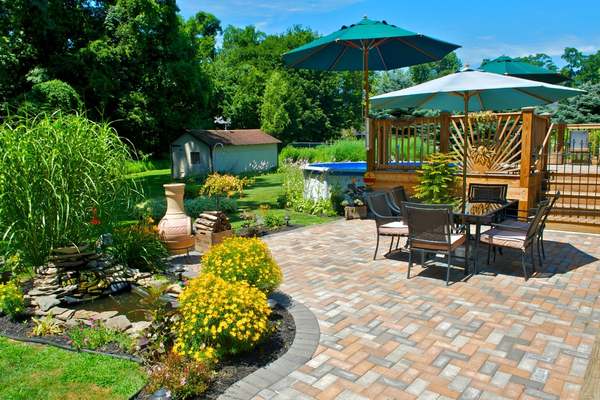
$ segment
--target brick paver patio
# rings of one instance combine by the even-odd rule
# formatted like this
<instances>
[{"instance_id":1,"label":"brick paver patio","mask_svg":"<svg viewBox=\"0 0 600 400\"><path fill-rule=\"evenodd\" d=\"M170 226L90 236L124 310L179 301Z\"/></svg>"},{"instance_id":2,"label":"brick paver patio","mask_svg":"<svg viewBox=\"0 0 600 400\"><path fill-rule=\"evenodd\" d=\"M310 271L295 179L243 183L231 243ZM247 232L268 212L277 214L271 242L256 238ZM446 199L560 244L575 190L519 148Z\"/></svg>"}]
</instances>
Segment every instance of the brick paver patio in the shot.
<instances>
[{"instance_id":1,"label":"brick paver patio","mask_svg":"<svg viewBox=\"0 0 600 400\"><path fill-rule=\"evenodd\" d=\"M407 264L405 255L396 253L384 259L385 248L374 262L372 256L375 243L375 230L373 221L338 221L265 238L284 271L285 282L281 289L303 303L316 315L321 331L319 347L311 360L286 378L260 392L260 398L299 399L387 399L496 399L511 398L534 399L573 399L578 397L596 334L600 331L600 236L551 232L546 233L548 258L543 272L525 283L517 256L505 254L480 274L465 280L458 268L450 277L457 282L449 287L445 287L444 268L414 266L411 279L406 279ZM486 252L480 248L481 261Z\"/></svg>"}]
</instances>

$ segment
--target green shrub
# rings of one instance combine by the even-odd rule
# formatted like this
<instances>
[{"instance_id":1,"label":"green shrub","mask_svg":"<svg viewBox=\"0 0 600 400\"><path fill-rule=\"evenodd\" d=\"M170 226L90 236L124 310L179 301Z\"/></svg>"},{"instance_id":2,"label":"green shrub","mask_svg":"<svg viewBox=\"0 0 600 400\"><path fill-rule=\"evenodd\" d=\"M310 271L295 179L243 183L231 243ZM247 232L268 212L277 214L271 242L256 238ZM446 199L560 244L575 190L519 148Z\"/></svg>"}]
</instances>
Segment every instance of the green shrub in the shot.
<instances>
[{"instance_id":1,"label":"green shrub","mask_svg":"<svg viewBox=\"0 0 600 400\"><path fill-rule=\"evenodd\" d=\"M27 93L25 102L20 107L21 112L36 114L43 111L52 112L59 110L66 112L71 112L80 110L82 106L82 102L77 92L70 85L63 81L59 80L51 80L34 84L30 92Z\"/></svg>"},{"instance_id":2,"label":"green shrub","mask_svg":"<svg viewBox=\"0 0 600 400\"><path fill-rule=\"evenodd\" d=\"M227 281L246 281L251 285L268 294L278 287L282 279L282 273L280 268L274 260L266 244L258 238L231 237L212 247L202 257L202 271L212 273Z\"/></svg>"},{"instance_id":3,"label":"green shrub","mask_svg":"<svg viewBox=\"0 0 600 400\"><path fill-rule=\"evenodd\" d=\"M148 386L145 389L147 393L151 394L160 389L167 389L171 394L171 398L178 400L182 400L196 398L205 392L212 377L212 372L209 363L190 359L170 352L162 362L152 367L150 371Z\"/></svg>"},{"instance_id":4,"label":"green shrub","mask_svg":"<svg viewBox=\"0 0 600 400\"><path fill-rule=\"evenodd\" d=\"M67 335L70 339L73 346L78 349L86 348L85 349L95 350L103 347L111 343L116 344L122 351L131 351L134 346L134 342L132 338L125 333L108 328L101 321L96 321L92 326L82 324L72 328L67 331Z\"/></svg>"},{"instance_id":5,"label":"green shrub","mask_svg":"<svg viewBox=\"0 0 600 400\"><path fill-rule=\"evenodd\" d=\"M236 212L238 208L237 201L231 198L224 198L219 201L214 198L198 197L194 199L185 200L184 202L186 213L193 218L195 218L204 211L222 211L226 213L232 213Z\"/></svg>"},{"instance_id":6,"label":"green shrub","mask_svg":"<svg viewBox=\"0 0 600 400\"><path fill-rule=\"evenodd\" d=\"M455 162L450 154L436 153L429 156L426 163L424 163L420 172L420 182L415 188L415 196L426 203L433 204L454 204L457 199L455 195L457 189L456 185L457 181L456 176L458 172Z\"/></svg>"},{"instance_id":7,"label":"green shrub","mask_svg":"<svg viewBox=\"0 0 600 400\"><path fill-rule=\"evenodd\" d=\"M225 355L241 353L250 350L263 340L271 330L269 319L271 311L265 294L256 288L251 286L246 282L228 282L212 274L203 271L200 276L189 281L187 286L179 296L179 304L180 318L175 327L177 337L173 349L175 353L182 356L187 355L198 361L203 360L216 360Z\"/></svg>"},{"instance_id":8,"label":"green shrub","mask_svg":"<svg viewBox=\"0 0 600 400\"><path fill-rule=\"evenodd\" d=\"M24 309L24 299L23 294L18 286L15 281L11 281L5 284L0 284L0 312L5 314L12 318L13 318L20 314Z\"/></svg>"},{"instance_id":9,"label":"green shrub","mask_svg":"<svg viewBox=\"0 0 600 400\"><path fill-rule=\"evenodd\" d=\"M212 198L202 196L191 199L184 200L184 207L186 211L186 214L193 218L195 218L204 211L212 211L216 210L225 212L226 213L235 213L238 209L238 205L236 200L231 198L222 198L218 203L216 198ZM150 216L153 220L158 221L166 214L166 198L157 198L144 201L136 206L139 217L143 217Z\"/></svg>"},{"instance_id":10,"label":"green shrub","mask_svg":"<svg viewBox=\"0 0 600 400\"><path fill-rule=\"evenodd\" d=\"M3 264L0 264L0 273L5 272L9 272L11 276L15 277L20 274L31 271L31 269L24 263L22 255L20 252L13 253L15 254L5 256Z\"/></svg>"},{"instance_id":11,"label":"green shrub","mask_svg":"<svg viewBox=\"0 0 600 400\"><path fill-rule=\"evenodd\" d=\"M313 162L331 162L354 161L362 161L366 160L366 155L365 142L358 140L340 140L330 144L307 148L295 147L291 145L286 146L281 150L279 158L281 164L288 162L296 162L300 161Z\"/></svg>"},{"instance_id":12,"label":"green shrub","mask_svg":"<svg viewBox=\"0 0 600 400\"><path fill-rule=\"evenodd\" d=\"M107 231L128 212L137 198L133 180L127 178L126 163L130 158L127 146L119 139L114 129L105 124L98 124L78 115L65 115L58 113L51 116L42 114L34 118L17 117L9 119L0 126L0 230L8 240L10 252L21 251L25 262L34 265L42 264L52 248L96 239L99 234Z\"/></svg>"},{"instance_id":13,"label":"green shrub","mask_svg":"<svg viewBox=\"0 0 600 400\"><path fill-rule=\"evenodd\" d=\"M338 199L339 195L336 191L329 198L316 200L304 198L304 178L302 170L296 165L288 164L283 164L280 169L283 174L283 195L280 201L281 205L294 211L316 215L322 215L333 216L338 214L337 208L343 199Z\"/></svg>"},{"instance_id":14,"label":"green shrub","mask_svg":"<svg viewBox=\"0 0 600 400\"><path fill-rule=\"evenodd\" d=\"M269 212L263 217L264 221L264 224L267 228L274 229L278 228L284 225L285 225L285 220L283 216L275 214L271 212Z\"/></svg>"},{"instance_id":15,"label":"green shrub","mask_svg":"<svg viewBox=\"0 0 600 400\"><path fill-rule=\"evenodd\" d=\"M113 255L115 261L123 265L143 271L155 272L163 270L165 266L164 259L168 256L168 252L166 248L159 238L157 227L147 222L141 222L134 225L117 228L113 231L113 245L109 247L108 252Z\"/></svg>"}]
</instances>

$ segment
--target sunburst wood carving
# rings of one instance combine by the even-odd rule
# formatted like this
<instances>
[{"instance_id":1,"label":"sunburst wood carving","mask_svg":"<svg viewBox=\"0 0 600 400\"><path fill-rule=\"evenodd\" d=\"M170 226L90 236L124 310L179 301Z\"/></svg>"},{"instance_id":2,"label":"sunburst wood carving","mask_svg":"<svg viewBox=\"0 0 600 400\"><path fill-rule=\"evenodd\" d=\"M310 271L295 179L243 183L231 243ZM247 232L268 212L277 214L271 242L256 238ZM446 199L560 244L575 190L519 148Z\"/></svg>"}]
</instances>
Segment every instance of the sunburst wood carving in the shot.
<instances>
[{"instance_id":1,"label":"sunburst wood carving","mask_svg":"<svg viewBox=\"0 0 600 400\"><path fill-rule=\"evenodd\" d=\"M511 113L507 114L492 114L493 117L476 115L469 118L467 130L465 128L464 117L454 115L451 119L451 127L450 138L451 148L456 155L458 161L462 159L465 129L466 131L468 151L467 171L475 173L514 173L520 171L519 163L521 156L521 138L522 122L520 113Z\"/></svg>"}]
</instances>

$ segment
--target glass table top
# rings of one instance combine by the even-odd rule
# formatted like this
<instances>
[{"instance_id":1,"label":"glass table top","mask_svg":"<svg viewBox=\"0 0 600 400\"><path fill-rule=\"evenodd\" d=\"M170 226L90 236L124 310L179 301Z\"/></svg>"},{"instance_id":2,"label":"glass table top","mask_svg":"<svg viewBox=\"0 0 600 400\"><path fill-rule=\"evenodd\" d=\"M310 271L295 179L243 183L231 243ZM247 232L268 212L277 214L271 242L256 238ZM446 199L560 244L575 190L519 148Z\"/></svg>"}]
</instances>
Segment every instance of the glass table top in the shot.
<instances>
[{"instance_id":1,"label":"glass table top","mask_svg":"<svg viewBox=\"0 0 600 400\"><path fill-rule=\"evenodd\" d=\"M467 202L463 211L462 202L454 208L454 213L460 215L478 217L483 217L490 216L518 202L518 200L508 200L505 202Z\"/></svg>"}]
</instances>

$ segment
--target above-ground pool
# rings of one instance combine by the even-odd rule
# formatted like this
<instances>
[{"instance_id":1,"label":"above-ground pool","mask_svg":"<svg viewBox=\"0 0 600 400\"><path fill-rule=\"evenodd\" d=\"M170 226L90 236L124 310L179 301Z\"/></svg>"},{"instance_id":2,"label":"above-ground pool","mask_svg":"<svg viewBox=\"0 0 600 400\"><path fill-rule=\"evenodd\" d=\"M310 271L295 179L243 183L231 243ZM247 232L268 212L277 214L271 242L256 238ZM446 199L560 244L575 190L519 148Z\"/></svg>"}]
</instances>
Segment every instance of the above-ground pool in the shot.
<instances>
[{"instance_id":1,"label":"above-ground pool","mask_svg":"<svg viewBox=\"0 0 600 400\"><path fill-rule=\"evenodd\" d=\"M367 163L363 161L358 162L331 162L315 163L309 164L303 167L304 179L304 197L316 200L329 198L333 190L337 190L344 191L350 183L354 182L358 185L364 185L363 176L367 169ZM421 167L421 162L405 162L395 163L389 163L408 169L417 169Z\"/></svg>"}]
</instances>

